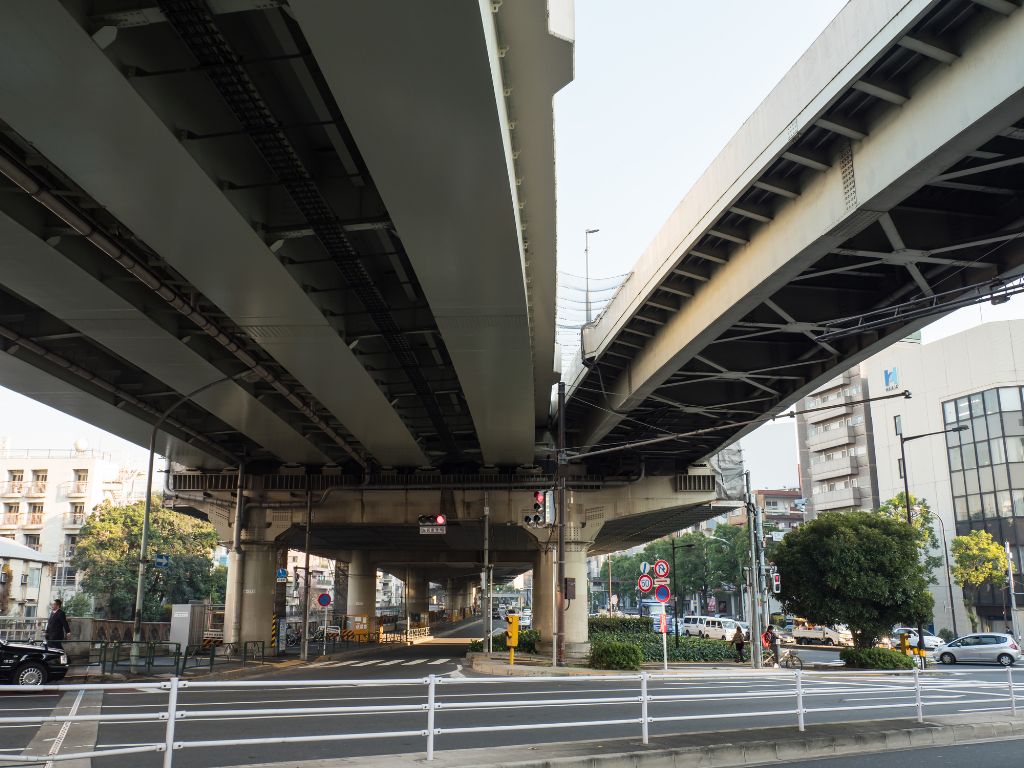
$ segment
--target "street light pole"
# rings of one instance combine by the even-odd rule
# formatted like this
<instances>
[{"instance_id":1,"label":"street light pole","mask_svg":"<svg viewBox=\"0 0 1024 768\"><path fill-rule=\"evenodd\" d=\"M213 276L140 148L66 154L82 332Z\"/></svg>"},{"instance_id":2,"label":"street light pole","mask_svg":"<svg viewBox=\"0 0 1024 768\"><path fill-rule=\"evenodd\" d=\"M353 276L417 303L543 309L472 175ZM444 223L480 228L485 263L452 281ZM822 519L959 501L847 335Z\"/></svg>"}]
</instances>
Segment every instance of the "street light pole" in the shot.
<instances>
[{"instance_id":1,"label":"street light pole","mask_svg":"<svg viewBox=\"0 0 1024 768\"><path fill-rule=\"evenodd\" d=\"M969 426L963 425L948 429L908 436L902 435L901 421L899 431L902 471L904 486L906 515L907 523L912 526L913 521L909 483L909 473L906 458L905 446L908 441L955 432L960 432L968 430ZM918 641L919 663L923 667L925 647L923 622L919 621L917 629ZM955 619L955 612L952 603L952 588L950 583L951 603L950 607ZM948 558L947 560L947 575L948 573ZM945 543L945 535L942 539Z\"/></svg>"},{"instance_id":2,"label":"street light pole","mask_svg":"<svg viewBox=\"0 0 1024 768\"><path fill-rule=\"evenodd\" d=\"M675 612L673 623L673 630L675 647L679 649L679 639L678 626L680 618L680 603L676 580L677 563L676 558L676 550L677 546L676 537L674 534L671 540L672 565L671 563L671 585L672 593L674 598Z\"/></svg>"},{"instance_id":3,"label":"street light pole","mask_svg":"<svg viewBox=\"0 0 1024 768\"><path fill-rule=\"evenodd\" d=\"M170 414L181 405L195 396L219 384L232 380L233 377L227 376L206 384L180 397L162 413L153 426L150 437L143 523L141 536L137 575L136 596L133 620L133 653L137 651L137 644L141 639L142 612L145 594L145 577L151 508L151 502L157 433Z\"/></svg>"},{"instance_id":4,"label":"street light pole","mask_svg":"<svg viewBox=\"0 0 1024 768\"><path fill-rule=\"evenodd\" d=\"M600 229L585 229L585 292L586 322L589 324L592 320L591 304L589 286L589 235L600 231Z\"/></svg>"}]
</instances>

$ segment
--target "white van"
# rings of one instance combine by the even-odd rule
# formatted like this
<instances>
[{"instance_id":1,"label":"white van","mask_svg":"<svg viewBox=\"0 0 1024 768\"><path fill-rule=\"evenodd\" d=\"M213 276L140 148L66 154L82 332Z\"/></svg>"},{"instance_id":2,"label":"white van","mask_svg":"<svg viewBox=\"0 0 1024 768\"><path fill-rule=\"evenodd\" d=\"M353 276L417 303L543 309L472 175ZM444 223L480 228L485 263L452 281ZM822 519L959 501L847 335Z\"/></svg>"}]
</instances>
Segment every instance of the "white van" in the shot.
<instances>
[{"instance_id":1,"label":"white van","mask_svg":"<svg viewBox=\"0 0 1024 768\"><path fill-rule=\"evenodd\" d=\"M712 618L708 617L706 621L703 630L703 637L710 639L725 640L727 641L731 639L736 630L737 626L735 621L727 618Z\"/></svg>"},{"instance_id":2,"label":"white van","mask_svg":"<svg viewBox=\"0 0 1024 768\"><path fill-rule=\"evenodd\" d=\"M692 615L683 617L680 621L679 626L680 633L686 636L702 636L705 623L709 617Z\"/></svg>"}]
</instances>

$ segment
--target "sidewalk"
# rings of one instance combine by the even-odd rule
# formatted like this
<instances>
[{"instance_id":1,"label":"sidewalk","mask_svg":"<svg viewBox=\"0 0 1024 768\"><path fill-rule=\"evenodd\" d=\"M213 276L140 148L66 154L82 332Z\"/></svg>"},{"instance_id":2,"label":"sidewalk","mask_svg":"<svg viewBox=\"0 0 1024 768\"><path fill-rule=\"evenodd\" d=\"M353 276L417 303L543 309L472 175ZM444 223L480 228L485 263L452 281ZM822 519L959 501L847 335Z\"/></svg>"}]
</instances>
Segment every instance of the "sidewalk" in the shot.
<instances>
[{"instance_id":1,"label":"sidewalk","mask_svg":"<svg viewBox=\"0 0 1024 768\"><path fill-rule=\"evenodd\" d=\"M516 655L516 663L510 667L507 654L493 654L489 659L487 653L471 652L466 655L468 668L485 675L526 677L537 676L595 676L623 674L622 670L603 670L580 666L553 667L550 658L533 655ZM733 662L670 662L668 666L669 671L713 671L718 674L749 674L754 671L749 664L737 664ZM820 663L807 663L803 669L810 670L840 670L844 667ZM659 672L663 670L662 663L645 663L641 669L650 672Z\"/></svg>"},{"instance_id":2,"label":"sidewalk","mask_svg":"<svg viewBox=\"0 0 1024 768\"><path fill-rule=\"evenodd\" d=\"M694 733L652 738L650 744L644 746L638 738L546 743L483 749L435 751L432 766L439 768L609 768L677 768L681 766L716 766L721 768L772 763L787 765L793 761L933 746L947 746L962 743L1024 736L1024 717L1012 718L1008 713L990 712L974 715L936 716L919 723L914 720L876 720L814 725L801 733L791 726ZM260 764L259 768L421 768L425 763L422 751L417 753ZM496 760L496 751L508 756Z\"/></svg>"}]
</instances>

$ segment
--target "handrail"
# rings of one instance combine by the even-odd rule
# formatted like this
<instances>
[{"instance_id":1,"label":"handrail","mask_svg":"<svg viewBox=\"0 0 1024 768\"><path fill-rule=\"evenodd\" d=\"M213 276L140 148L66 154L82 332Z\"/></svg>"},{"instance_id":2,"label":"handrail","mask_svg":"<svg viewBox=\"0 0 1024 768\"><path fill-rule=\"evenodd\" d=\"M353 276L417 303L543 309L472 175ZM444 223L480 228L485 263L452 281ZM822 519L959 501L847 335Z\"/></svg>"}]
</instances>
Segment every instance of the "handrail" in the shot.
<instances>
[{"instance_id":1,"label":"handrail","mask_svg":"<svg viewBox=\"0 0 1024 768\"><path fill-rule=\"evenodd\" d=\"M162 740L128 746L94 747L92 751L47 755L2 755L0 763L62 762L79 759L98 759L121 754L162 753L164 768L173 768L174 754L180 750L278 744L328 742L424 737L427 760L433 760L436 736L483 732L592 728L619 725L640 726L642 742L648 745L650 724L721 719L794 717L798 731L805 731L805 714L913 709L921 723L927 706L949 706L948 692L962 691L975 698L957 699L956 705L999 702L1006 696L1009 709L1015 713L1017 697L1013 668L1007 668L1007 681L959 680L922 673L917 669L905 671L857 671L849 670L732 672L702 671L621 673L600 676L490 677L460 678L431 674L424 677L335 680L186 680L176 676L165 682L121 683L30 686L0 686L0 693L143 690L168 693L166 706L150 712L70 714L23 714L0 718L0 725L89 722L93 723L136 722L165 724ZM409 729L405 720L402 729L355 733L339 724L330 733L215 739L183 739L175 734L176 723L192 720L262 718L270 716L323 718L328 715L378 714L377 723L389 715L408 715L423 712L426 727ZM385 687L417 688L411 703L314 706L283 706L300 699L279 702L265 698L266 707L211 708L207 701L183 702L178 696L191 690L229 689L364 688ZM675 714L665 706L671 703L752 700L749 693L724 692L700 693L653 693L650 686L681 680L711 689L724 680L762 682L753 701L780 700L779 704L760 710ZM551 707L558 715L547 722L505 722L474 726L438 726L437 712L484 711ZM552 692L537 691L482 701L443 699L442 689L459 686L474 688L517 683L528 686L558 684ZM852 694L890 694L884 703L843 702L841 706L807 706L814 697ZM568 707L586 713L600 706L637 706L635 714L627 711L578 721L565 716ZM620 690L571 693L566 686L598 682L627 683ZM854 685L834 685L836 679L848 679ZM828 680L827 686L814 688L816 680Z\"/></svg>"}]
</instances>

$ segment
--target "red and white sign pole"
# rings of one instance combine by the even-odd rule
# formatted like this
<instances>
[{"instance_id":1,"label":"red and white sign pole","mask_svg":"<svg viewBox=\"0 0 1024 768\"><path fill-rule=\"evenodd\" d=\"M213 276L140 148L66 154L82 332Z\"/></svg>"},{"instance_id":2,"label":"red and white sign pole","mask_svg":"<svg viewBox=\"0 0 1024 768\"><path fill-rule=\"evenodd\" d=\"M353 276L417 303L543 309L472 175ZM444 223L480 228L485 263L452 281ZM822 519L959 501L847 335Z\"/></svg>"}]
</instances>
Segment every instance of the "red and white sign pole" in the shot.
<instances>
[{"instance_id":1,"label":"red and white sign pole","mask_svg":"<svg viewBox=\"0 0 1024 768\"><path fill-rule=\"evenodd\" d=\"M668 670L667 657L667 613L666 615L667 606L662 606L663 613L661 614L660 629L662 637L663 653L663 668L666 672Z\"/></svg>"}]
</instances>

